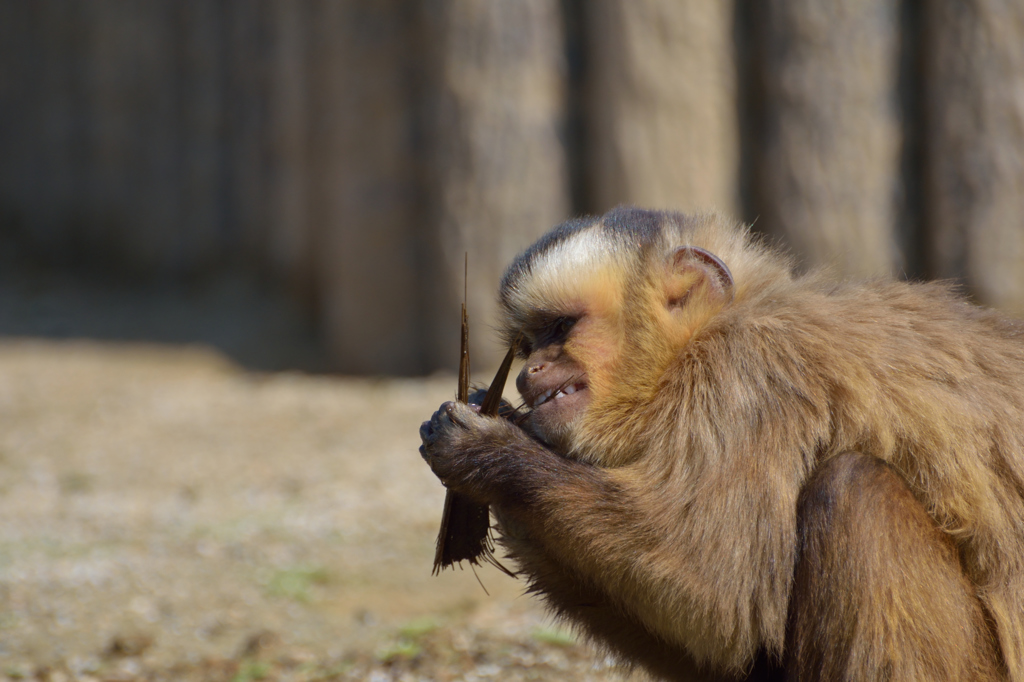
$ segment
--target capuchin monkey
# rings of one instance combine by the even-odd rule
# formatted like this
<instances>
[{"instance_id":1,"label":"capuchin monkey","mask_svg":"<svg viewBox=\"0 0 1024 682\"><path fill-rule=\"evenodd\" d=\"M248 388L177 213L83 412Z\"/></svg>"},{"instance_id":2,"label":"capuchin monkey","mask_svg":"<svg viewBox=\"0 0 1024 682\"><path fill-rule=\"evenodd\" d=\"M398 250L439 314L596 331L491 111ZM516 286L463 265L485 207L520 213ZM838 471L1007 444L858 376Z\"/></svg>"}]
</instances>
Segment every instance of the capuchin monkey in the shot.
<instances>
[{"instance_id":1,"label":"capuchin monkey","mask_svg":"<svg viewBox=\"0 0 1024 682\"><path fill-rule=\"evenodd\" d=\"M967 303L944 283L836 282L821 274L794 275L790 262L718 215L686 215L619 208L602 217L569 221L520 254L505 273L499 292L505 337L526 361L516 383L530 411L513 420L482 416L472 407L448 401L421 427L422 455L446 487L492 507L502 545L531 590L589 638L629 663L668 680L1024 680L1024 324Z\"/></svg>"}]
</instances>

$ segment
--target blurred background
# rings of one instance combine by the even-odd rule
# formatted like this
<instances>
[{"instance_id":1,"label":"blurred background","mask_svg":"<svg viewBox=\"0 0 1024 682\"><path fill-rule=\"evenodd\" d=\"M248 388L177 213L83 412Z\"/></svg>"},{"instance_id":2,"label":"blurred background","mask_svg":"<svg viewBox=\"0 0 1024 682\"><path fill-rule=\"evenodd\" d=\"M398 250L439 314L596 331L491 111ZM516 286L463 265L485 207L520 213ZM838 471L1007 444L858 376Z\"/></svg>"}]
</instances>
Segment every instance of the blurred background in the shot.
<instances>
[{"instance_id":1,"label":"blurred background","mask_svg":"<svg viewBox=\"0 0 1024 682\"><path fill-rule=\"evenodd\" d=\"M982 304L1024 316L1024 2L1017 0L114 0L0 0L0 682L11 680L336 680L622 680L613 663L553 625L517 581L484 567L480 587L467 570L429 575L445 490L417 456L419 423L454 393L465 254L475 380L484 384L501 351L491 333L497 279L512 257L553 225L580 213L601 213L620 203L690 211L718 207L793 251L803 269L828 264L842 277L951 278Z\"/></svg>"},{"instance_id":2,"label":"blurred background","mask_svg":"<svg viewBox=\"0 0 1024 682\"><path fill-rule=\"evenodd\" d=\"M540 234L573 214L602 212L619 203L686 210L716 207L781 240L808 266L830 262L844 276L954 277L980 302L1020 315L1024 307L1024 5L1016 0L833 0L722 1L676 0L0 0L0 251L4 273L0 334L206 340L254 367L292 366L364 374L422 374L455 364L464 254L469 254L469 306L480 363L499 355L488 335L496 284L505 263Z\"/></svg>"}]
</instances>

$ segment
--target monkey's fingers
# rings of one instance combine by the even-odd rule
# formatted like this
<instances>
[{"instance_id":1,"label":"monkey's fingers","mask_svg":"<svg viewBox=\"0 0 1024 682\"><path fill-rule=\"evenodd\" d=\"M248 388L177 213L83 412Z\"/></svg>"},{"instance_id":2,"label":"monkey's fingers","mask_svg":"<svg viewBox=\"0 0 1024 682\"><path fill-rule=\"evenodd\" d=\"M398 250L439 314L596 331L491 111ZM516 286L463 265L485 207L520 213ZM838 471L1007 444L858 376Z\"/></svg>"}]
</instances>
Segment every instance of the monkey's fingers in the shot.
<instances>
[{"instance_id":1,"label":"monkey's fingers","mask_svg":"<svg viewBox=\"0 0 1024 682\"><path fill-rule=\"evenodd\" d=\"M471 407L475 407L479 409L482 405L484 399L488 393L488 389L474 389L469 396L469 403ZM510 419L515 416L516 408L507 400L503 398L500 402L497 415L503 418Z\"/></svg>"},{"instance_id":2,"label":"monkey's fingers","mask_svg":"<svg viewBox=\"0 0 1024 682\"><path fill-rule=\"evenodd\" d=\"M420 427L419 432L421 439L421 445L419 449L420 454L424 459L428 459L428 449L432 446L435 439L435 432L433 428L431 420L423 422Z\"/></svg>"},{"instance_id":3,"label":"monkey's fingers","mask_svg":"<svg viewBox=\"0 0 1024 682\"><path fill-rule=\"evenodd\" d=\"M470 428L470 419L479 412L479 407L455 402L446 402L435 412L429 420L422 423L419 432L422 441L421 454L428 456L444 441L446 436L454 429L466 430Z\"/></svg>"},{"instance_id":4,"label":"monkey's fingers","mask_svg":"<svg viewBox=\"0 0 1024 682\"><path fill-rule=\"evenodd\" d=\"M466 404L454 402L447 402L441 406L438 413L443 413L446 418L455 426L465 429L471 429L471 419L480 413L480 406Z\"/></svg>"}]
</instances>

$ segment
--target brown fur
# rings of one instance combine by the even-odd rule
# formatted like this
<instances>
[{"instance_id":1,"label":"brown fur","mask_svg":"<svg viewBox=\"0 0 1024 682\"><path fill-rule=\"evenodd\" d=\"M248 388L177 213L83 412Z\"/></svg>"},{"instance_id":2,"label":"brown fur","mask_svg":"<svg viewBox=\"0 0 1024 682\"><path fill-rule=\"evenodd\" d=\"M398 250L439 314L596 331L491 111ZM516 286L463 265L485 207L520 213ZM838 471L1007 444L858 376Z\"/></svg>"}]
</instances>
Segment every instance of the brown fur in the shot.
<instances>
[{"instance_id":1,"label":"brown fur","mask_svg":"<svg viewBox=\"0 0 1024 682\"><path fill-rule=\"evenodd\" d=\"M668 679L768 679L1024 680L1024 325L965 303L945 285L886 282L837 283L820 274L793 277L789 262L752 241L746 233L713 215L693 217L619 208L602 219L560 227L513 263L501 287L508 336L526 330L527 365L519 385L535 401L542 376L586 377L586 404L573 414L536 410L522 428L446 404L424 428L424 456L446 484L494 506L506 547L536 592L601 644ZM721 274L691 259L681 270L676 255L684 245L717 255L733 275L732 291L722 296ZM544 331L559 314L578 320L567 334Z\"/></svg>"}]
</instances>

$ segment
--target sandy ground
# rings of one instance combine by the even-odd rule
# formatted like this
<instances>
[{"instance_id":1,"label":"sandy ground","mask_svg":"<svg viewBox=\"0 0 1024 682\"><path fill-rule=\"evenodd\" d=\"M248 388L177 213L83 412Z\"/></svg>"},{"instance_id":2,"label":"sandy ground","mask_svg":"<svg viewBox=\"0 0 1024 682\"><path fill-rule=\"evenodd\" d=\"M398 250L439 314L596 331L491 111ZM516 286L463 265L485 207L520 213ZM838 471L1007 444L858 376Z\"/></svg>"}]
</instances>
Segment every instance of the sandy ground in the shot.
<instances>
[{"instance_id":1,"label":"sandy ground","mask_svg":"<svg viewBox=\"0 0 1024 682\"><path fill-rule=\"evenodd\" d=\"M418 457L418 424L455 390L453 376L419 380L362 380L244 370L206 347L122 342L49 341L0 337L0 679L99 680L165 679L230 680L598 680L623 679L609 662L554 626L535 601L520 595L523 585L489 568L478 571L488 596L468 570L429 574L444 490Z\"/></svg>"}]
</instances>

